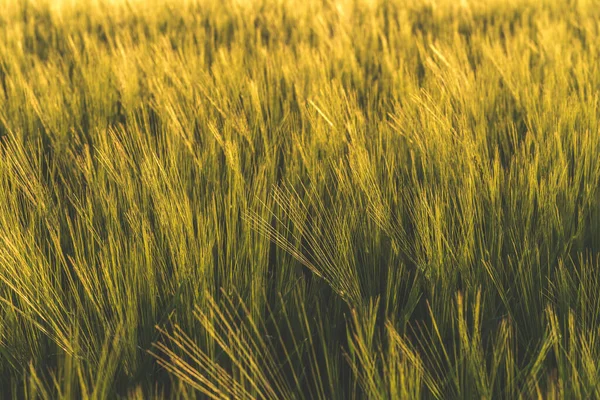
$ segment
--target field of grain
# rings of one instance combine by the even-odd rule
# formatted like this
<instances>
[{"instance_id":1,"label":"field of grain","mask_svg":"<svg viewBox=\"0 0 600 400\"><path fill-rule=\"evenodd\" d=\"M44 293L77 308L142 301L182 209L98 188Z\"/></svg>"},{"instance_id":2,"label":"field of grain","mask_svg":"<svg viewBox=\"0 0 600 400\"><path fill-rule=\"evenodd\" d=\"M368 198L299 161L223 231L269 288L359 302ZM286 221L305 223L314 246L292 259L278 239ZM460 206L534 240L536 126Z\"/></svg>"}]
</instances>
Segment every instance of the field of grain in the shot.
<instances>
[{"instance_id":1,"label":"field of grain","mask_svg":"<svg viewBox=\"0 0 600 400\"><path fill-rule=\"evenodd\" d=\"M25 399L463 399L600 398L600 2L589 0L0 0L0 386L3 398Z\"/></svg>"}]
</instances>

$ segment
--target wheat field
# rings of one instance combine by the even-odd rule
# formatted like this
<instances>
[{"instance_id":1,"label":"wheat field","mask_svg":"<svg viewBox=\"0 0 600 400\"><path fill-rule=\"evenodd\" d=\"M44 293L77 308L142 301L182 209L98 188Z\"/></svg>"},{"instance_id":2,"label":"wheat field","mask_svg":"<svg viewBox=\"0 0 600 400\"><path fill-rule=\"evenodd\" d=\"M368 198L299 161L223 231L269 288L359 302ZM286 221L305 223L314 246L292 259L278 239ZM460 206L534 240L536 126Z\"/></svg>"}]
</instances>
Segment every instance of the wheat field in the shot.
<instances>
[{"instance_id":1,"label":"wheat field","mask_svg":"<svg viewBox=\"0 0 600 400\"><path fill-rule=\"evenodd\" d=\"M589 0L0 0L0 386L3 398L22 399L581 399L600 398L600 2Z\"/></svg>"}]
</instances>

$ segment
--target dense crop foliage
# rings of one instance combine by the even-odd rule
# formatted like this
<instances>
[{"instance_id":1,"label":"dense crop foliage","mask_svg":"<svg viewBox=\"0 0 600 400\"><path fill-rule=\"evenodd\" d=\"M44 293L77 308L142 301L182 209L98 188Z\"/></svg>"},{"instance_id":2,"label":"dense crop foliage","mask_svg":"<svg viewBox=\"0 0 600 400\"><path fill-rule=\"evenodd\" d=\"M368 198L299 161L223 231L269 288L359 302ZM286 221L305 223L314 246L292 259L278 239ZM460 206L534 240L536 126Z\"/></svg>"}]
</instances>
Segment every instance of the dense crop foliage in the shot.
<instances>
[{"instance_id":1,"label":"dense crop foliage","mask_svg":"<svg viewBox=\"0 0 600 400\"><path fill-rule=\"evenodd\" d=\"M3 396L35 399L116 398L355 399L430 398L600 398L600 6L592 0L238 0L68 1L0 0L0 384Z\"/></svg>"}]
</instances>

